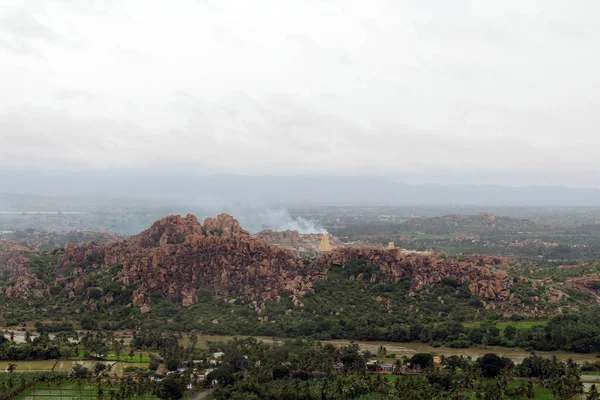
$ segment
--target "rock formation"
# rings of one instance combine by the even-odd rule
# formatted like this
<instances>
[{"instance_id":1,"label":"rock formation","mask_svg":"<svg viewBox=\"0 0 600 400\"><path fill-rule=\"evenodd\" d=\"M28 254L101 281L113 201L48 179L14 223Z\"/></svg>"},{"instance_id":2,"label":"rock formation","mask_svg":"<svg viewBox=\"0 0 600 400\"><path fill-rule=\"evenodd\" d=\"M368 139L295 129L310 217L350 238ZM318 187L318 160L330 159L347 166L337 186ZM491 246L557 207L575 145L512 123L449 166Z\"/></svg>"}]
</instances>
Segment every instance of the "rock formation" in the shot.
<instances>
[{"instance_id":1,"label":"rock formation","mask_svg":"<svg viewBox=\"0 0 600 400\"><path fill-rule=\"evenodd\" d=\"M355 248L334 248L311 263L305 262L292 251L249 235L234 218L225 213L213 218L207 218L202 225L195 216L170 216L157 221L147 230L128 239L107 243L89 243L81 245L68 245L60 257L52 284L64 288L63 293L70 298L78 296L89 297L88 281L117 285L131 293L130 304L144 312L152 312L151 295L157 294L189 308L197 303L199 289L209 290L215 297L233 301L241 296L258 311L263 310L266 301L278 301L283 292L288 293L295 307L303 307L302 297L312 291L314 282L319 279L325 279L330 268L341 268L352 259L361 259L376 267L377 271L350 277L368 284L384 281L399 281L407 277L411 282L409 295L414 296L449 277L467 287L472 294L488 301L508 301L512 282L505 270L498 267L506 262L502 258L476 255L466 256L464 261L403 253L399 248L388 249L367 247ZM32 273L27 254L33 249L19 247L13 244L10 251L0 252L0 269L10 269L14 277L12 284L2 294L12 297L49 294L49 286ZM305 239L318 248L320 235L307 236L292 232L276 234L300 242ZM112 303L116 299L101 290L94 290L101 295L97 303ZM384 296L380 299L389 310L392 306Z\"/></svg>"},{"instance_id":2,"label":"rock formation","mask_svg":"<svg viewBox=\"0 0 600 400\"><path fill-rule=\"evenodd\" d=\"M566 282L568 286L575 288L575 289L587 292L593 295L597 303L600 303L600 276L597 274L584 275L586 276L578 277L568 278Z\"/></svg>"},{"instance_id":3,"label":"rock formation","mask_svg":"<svg viewBox=\"0 0 600 400\"><path fill-rule=\"evenodd\" d=\"M472 294L490 300L504 301L509 299L512 282L505 270L492 268L493 258L484 256L476 262L483 265L482 267L477 266L473 259L465 261L458 261L454 259L438 259L433 256L416 256L404 254L398 248L387 250L363 247L364 248L340 248L324 255L316 261L317 267L324 269L341 268L351 260L356 259L364 260L369 264L377 267L380 271L380 276L397 282L406 277L411 280L411 290L410 295L414 296L427 287L439 284L443 278L452 278L467 286ZM376 281L373 276L370 281Z\"/></svg>"},{"instance_id":4,"label":"rock formation","mask_svg":"<svg viewBox=\"0 0 600 400\"><path fill-rule=\"evenodd\" d=\"M229 238L240 235L248 236L249 232L241 228L239 222L231 216L225 213L223 213L214 218L206 218L204 222L204 229L206 233L211 234L215 234L225 238Z\"/></svg>"},{"instance_id":5,"label":"rock formation","mask_svg":"<svg viewBox=\"0 0 600 400\"><path fill-rule=\"evenodd\" d=\"M122 265L122 269L113 279L127 286L136 287L132 300L134 307L150 306L150 293L158 293L187 307L197 303L197 290L202 287L211 289L216 297L224 298L239 295L258 299L260 303L270 300L276 300L282 291L288 291L292 298L301 297L312 289L313 280L320 278L320 274L305 264L293 252L269 244L259 239L250 237L240 226L237 220L226 214L222 214L215 218L207 218L203 227L193 215L167 217L153 224L151 228L130 239L105 245L90 244L83 246L71 246L66 249L58 268L60 273L67 274L70 270L74 276L89 277L106 267ZM76 280L72 279L64 285L70 287L75 285Z\"/></svg>"},{"instance_id":6,"label":"rock formation","mask_svg":"<svg viewBox=\"0 0 600 400\"><path fill-rule=\"evenodd\" d=\"M10 278L9 282L13 282L4 290L0 289L0 295L16 298L25 299L31 296L43 296L49 294L49 286L35 275L30 268L30 261L28 255L36 251L35 249L18 244L6 241L0 241L0 271L6 271Z\"/></svg>"}]
</instances>

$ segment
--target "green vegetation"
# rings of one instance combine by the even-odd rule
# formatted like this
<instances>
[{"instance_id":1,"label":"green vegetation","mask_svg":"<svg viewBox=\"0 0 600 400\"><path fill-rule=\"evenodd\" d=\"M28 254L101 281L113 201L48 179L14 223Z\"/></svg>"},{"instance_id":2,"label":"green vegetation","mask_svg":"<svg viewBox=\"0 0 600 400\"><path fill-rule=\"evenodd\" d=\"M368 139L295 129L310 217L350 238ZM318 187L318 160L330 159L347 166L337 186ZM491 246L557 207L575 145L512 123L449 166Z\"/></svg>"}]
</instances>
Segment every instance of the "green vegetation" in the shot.
<instances>
[{"instance_id":1,"label":"green vegetation","mask_svg":"<svg viewBox=\"0 0 600 400\"><path fill-rule=\"evenodd\" d=\"M600 352L600 321L597 317L597 306L569 298L566 303L581 308L578 313L565 313L542 321L520 320L516 315L513 321L500 320L500 311L483 309L481 298L472 296L466 286L451 278L445 278L438 284L411 296L409 279L393 282L376 268L360 260L354 260L343 267L330 270L327 280L317 280L314 285L314 293L309 293L302 299L303 307L293 307L288 293L282 293L280 302L267 302L265 309L259 314L248 306L249 299L243 297L233 298L233 302L214 299L209 288L200 289L197 293L199 302L188 309L156 295L152 296L152 312L149 317L128 306L135 284L123 290L111 283L102 289L106 293L114 293L112 303L98 301L95 312L87 311L79 314L79 325L84 329L92 331L110 331L122 329L140 329L145 332L188 331L196 330L208 334L289 337L308 337L319 340L342 339L426 343L436 346L443 345L454 348L461 348L477 345L496 345L536 350L563 350L585 353ZM71 299L60 295L53 298L54 305L50 306L44 298L33 298L28 302L0 297L0 306L4 305L8 310L4 313L8 325L17 325L28 320L54 320L54 323L36 324L39 332L64 331L58 336L65 339L75 326L69 320L76 314L82 300L95 291L85 289L82 295ZM530 283L517 278L512 290L528 305L532 297L543 298L545 291L543 284L534 289ZM0 359L24 359L18 352L31 344L17 344L0 341ZM39 343L34 344L41 350L36 353L37 359L56 358L58 349L47 342ZM100 287L102 279L110 282L109 270L101 276L93 277L87 285L92 289ZM109 354L105 349L99 349L96 353ZM374 273L377 277L372 283L370 278ZM26 348L23 354L33 354Z\"/></svg>"},{"instance_id":2,"label":"green vegetation","mask_svg":"<svg viewBox=\"0 0 600 400\"><path fill-rule=\"evenodd\" d=\"M514 335L518 329L530 329L536 326L543 327L547 325L547 321L500 321L498 322L494 322L494 326L499 330L500 335L506 337L505 331L508 327L509 330L509 335ZM481 327L482 323L480 322L475 322L471 323L467 323L463 324L466 328L477 328Z\"/></svg>"},{"instance_id":3,"label":"green vegetation","mask_svg":"<svg viewBox=\"0 0 600 400\"><path fill-rule=\"evenodd\" d=\"M46 400L71 398L78 399L107 399L114 398L136 400L149 400L160 399L160 397L151 393L151 390L147 390L148 393L136 394L142 390L135 387L133 383L126 383L112 382L104 383L96 381L68 379L70 380L55 382L40 382L13 398L16 400L31 400L41 398L48 399Z\"/></svg>"},{"instance_id":4,"label":"green vegetation","mask_svg":"<svg viewBox=\"0 0 600 400\"><path fill-rule=\"evenodd\" d=\"M29 254L30 266L34 274L40 279L46 282L50 281L54 271L54 267L56 264L58 258L58 254L41 253Z\"/></svg>"},{"instance_id":5,"label":"green vegetation","mask_svg":"<svg viewBox=\"0 0 600 400\"><path fill-rule=\"evenodd\" d=\"M384 367L367 368L367 361L374 355L361 352L359 346L354 344L341 348L310 341L290 341L267 344L250 339L212 344L213 350L221 350L225 355L221 364L208 375L208 381L218 380L213 396L214 400L235 399L293 399L297 400L344 399L383 399L387 400L406 399L516 399L570 399L573 395L583 393L579 367L570 360L564 363L554 359L545 359L534 356L526 358L522 364L515 365L509 360L490 353L476 360L455 356L441 359L440 364L434 364L432 354L417 354L411 358L396 359L392 362L393 372L382 373Z\"/></svg>"},{"instance_id":6,"label":"green vegetation","mask_svg":"<svg viewBox=\"0 0 600 400\"><path fill-rule=\"evenodd\" d=\"M205 360L209 357L205 350L202 354L196 347L197 340L190 339L190 346L184 347L177 342L179 338L173 335L160 335L160 349L153 353L137 350L136 345L145 345L138 337L134 337L131 346L125 347L123 341L99 332L81 335L78 342L60 342L65 346L64 353L70 353L90 359L102 360L108 358L126 359L138 362L149 360L148 370L130 366L124 368L123 377L117 378L113 363L96 362L92 368L86 368L83 364L75 363L70 374L39 373L35 374L22 373L10 363L6 373L0 373L0 393L4 394L2 388L9 388L10 399L19 394L24 399L41 397L70 398L127 399L177 399L182 398L187 387L199 388L199 375L190 368L186 368L184 374L177 371L182 365L192 365L192 360L201 358ZM36 357L37 351L34 342L37 338L25 341L32 346L23 348L33 352L24 356L29 359ZM174 373L165 377L156 373L161 362L165 364L168 370ZM104 356L109 349L115 356ZM50 341L54 346L59 342Z\"/></svg>"},{"instance_id":7,"label":"green vegetation","mask_svg":"<svg viewBox=\"0 0 600 400\"><path fill-rule=\"evenodd\" d=\"M151 354L147 352L136 352L136 354L132 356L128 354L121 354L118 358L116 354L107 354L102 360L111 361L134 362L146 362L150 363L152 360Z\"/></svg>"},{"instance_id":8,"label":"green vegetation","mask_svg":"<svg viewBox=\"0 0 600 400\"><path fill-rule=\"evenodd\" d=\"M0 373L0 400L10 400L27 388L39 382L43 382L44 384L62 380L67 378L68 373L48 372L43 373Z\"/></svg>"},{"instance_id":9,"label":"green vegetation","mask_svg":"<svg viewBox=\"0 0 600 400\"><path fill-rule=\"evenodd\" d=\"M51 340L46 332L32 340L28 333L26 333L25 343L15 343L7 339L3 336L0 336L0 360L38 360L55 359L60 357L63 350L62 346L71 347L68 343L68 337L63 335L57 336L56 340Z\"/></svg>"},{"instance_id":10,"label":"green vegetation","mask_svg":"<svg viewBox=\"0 0 600 400\"><path fill-rule=\"evenodd\" d=\"M197 290L198 303L186 309L155 294L151 296L151 313L145 314L130 304L140 281L125 286L113 277L124 269L122 264L93 269L82 285L55 285L56 278L72 279L71 272L80 265L70 265L65 275L57 274L55 266L63 250L27 255L34 275L49 284L51 297L33 294L26 301L0 295L0 324L17 329L35 329L42 335L19 343L0 336L0 360L84 359L147 362L151 368L136 375L147 385L143 392L148 396L181 396L182 388L193 381L192 376L170 375L159 387L148 383L155 371L174 370L200 359L197 369L210 369L211 352L223 351L226 355L214 371L208 371L209 382L217 381L216 399L288 399L358 398L363 399L430 398L566 398L579 391L579 368L573 364L531 357L518 366L491 353L475 361L452 356L435 365L433 354L418 354L410 359L362 353L355 344L340 349L314 341L337 339L425 343L452 348L493 345L536 350L563 350L584 353L600 352L600 320L596 302L600 284L593 281L583 288L569 283L575 278L600 272L598 262L577 262L600 255L600 229L595 225L569 226L546 225L518 218L495 218L485 215L412 220L387 219L382 221L337 220L332 232L369 243L385 244L390 240L405 248L446 250L449 254L467 252L514 255L528 262L512 262L504 265L501 257L494 257L493 268L504 268L513 281L512 292L523 307L517 309L510 301L493 304L471 294L465 284L450 276L413 294L409 278L394 282L382 270L357 259L330 271L327 279L314 282L314 291L301 298L302 307L293 306L288 293L281 293L281 301L268 301L265 308L257 313L251 303L262 299L232 295L227 299L214 299L212 286ZM101 369L97 371L77 371L60 384L45 376L8 384L28 396L32 390L76 388L93 397L100 392L123 398L135 398L133 382L109 382ZM196 349L197 337L184 346L180 332L200 332L209 334L265 336L306 339L268 345L249 340L209 345L207 352ZM380 372L378 364L366 364L374 358L397 366L406 375L367 375L367 371ZM116 338L112 332L125 328L136 332L130 344ZM0 270L0 286L12 285L14 277ZM600 372L600 362L583 364L582 371ZM32 232L16 232L26 240L37 236ZM102 262L101 258L90 257L84 265ZM19 370L0 375L0 379L20 374ZM458 254L457 261L466 260L469 256Z\"/></svg>"}]
</instances>

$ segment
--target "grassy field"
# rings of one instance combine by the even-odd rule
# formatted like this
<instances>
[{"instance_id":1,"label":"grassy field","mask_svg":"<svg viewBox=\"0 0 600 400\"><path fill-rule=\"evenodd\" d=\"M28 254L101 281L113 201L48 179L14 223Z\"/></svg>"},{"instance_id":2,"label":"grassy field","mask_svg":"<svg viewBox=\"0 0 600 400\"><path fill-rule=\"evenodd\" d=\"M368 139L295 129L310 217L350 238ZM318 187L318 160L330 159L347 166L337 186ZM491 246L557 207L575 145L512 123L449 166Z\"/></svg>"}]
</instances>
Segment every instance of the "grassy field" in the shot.
<instances>
[{"instance_id":1,"label":"grassy field","mask_svg":"<svg viewBox=\"0 0 600 400\"><path fill-rule=\"evenodd\" d=\"M141 362L147 362L147 363L151 362L150 353L146 352L138 352L136 351L135 355L131 358L127 352L122 353L118 359L117 358L116 354L107 354L102 360L109 361L134 362L136 363ZM80 351L76 358L82 360L86 359L84 351ZM140 355L142 356L140 359Z\"/></svg>"},{"instance_id":2,"label":"grassy field","mask_svg":"<svg viewBox=\"0 0 600 400\"><path fill-rule=\"evenodd\" d=\"M142 355L141 360L139 353L135 353L137 354L132 357L128 357L130 356L126 354L121 354L118 360L118 361L127 362L151 362L150 355L150 353L145 353L145 351ZM107 361L117 361L117 356L114 354L109 354L103 358Z\"/></svg>"},{"instance_id":3,"label":"grassy field","mask_svg":"<svg viewBox=\"0 0 600 400\"><path fill-rule=\"evenodd\" d=\"M552 400L553 398L551 391L547 389L537 386L534 389L535 396L534 399L537 400Z\"/></svg>"},{"instance_id":4,"label":"grassy field","mask_svg":"<svg viewBox=\"0 0 600 400\"><path fill-rule=\"evenodd\" d=\"M548 323L544 321L522 321L516 322L508 321L506 322L500 322L496 324L496 327L500 330L502 334L507 326L511 325L515 326L515 328L519 329L530 328L534 326L535 325L544 326Z\"/></svg>"},{"instance_id":5,"label":"grassy field","mask_svg":"<svg viewBox=\"0 0 600 400\"><path fill-rule=\"evenodd\" d=\"M79 385L75 382L66 382L57 387L55 383L38 383L36 386L29 389L15 398L15 400L27 400L42 399L46 400L77 399L98 399L98 387L95 385L87 383L83 383ZM147 395L143 396L131 397L135 400L152 399L157 399L159 398L151 395ZM107 393L107 388L103 387L106 399Z\"/></svg>"},{"instance_id":6,"label":"grassy field","mask_svg":"<svg viewBox=\"0 0 600 400\"><path fill-rule=\"evenodd\" d=\"M553 399L552 394L550 390L537 385L535 385L534 388L535 400L551 400ZM523 381L512 381L510 382L509 383L509 387L513 388L517 387L523 383Z\"/></svg>"},{"instance_id":7,"label":"grassy field","mask_svg":"<svg viewBox=\"0 0 600 400\"><path fill-rule=\"evenodd\" d=\"M518 322L510 321L504 321L502 322L498 322L494 325L501 331L499 332L503 335L505 330L507 326L512 325L517 329L521 329L530 328L536 325L544 326L548 323L545 321L516 321ZM480 325L479 321L472 323L464 323L464 326L469 327L475 327Z\"/></svg>"}]
</instances>

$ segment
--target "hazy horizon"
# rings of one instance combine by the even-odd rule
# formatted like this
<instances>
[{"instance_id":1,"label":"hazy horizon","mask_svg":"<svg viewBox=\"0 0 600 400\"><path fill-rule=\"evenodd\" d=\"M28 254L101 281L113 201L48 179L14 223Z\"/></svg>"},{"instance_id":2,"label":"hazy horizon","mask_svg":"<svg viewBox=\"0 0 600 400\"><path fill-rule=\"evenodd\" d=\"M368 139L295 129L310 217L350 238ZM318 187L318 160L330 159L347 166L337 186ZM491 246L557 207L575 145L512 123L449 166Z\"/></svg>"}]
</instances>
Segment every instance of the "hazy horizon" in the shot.
<instances>
[{"instance_id":1,"label":"hazy horizon","mask_svg":"<svg viewBox=\"0 0 600 400\"><path fill-rule=\"evenodd\" d=\"M1 187L0 194L13 195L61 197L70 201L78 200L83 204L95 203L139 205L198 207L213 210L222 210L229 206L284 205L369 205L384 206L407 205L472 205L483 206L572 207L600 207L600 190L592 188L572 188L539 185L525 186L512 186L485 184L408 184L392 178L383 176L255 175L220 174L201 176L193 176L180 174L136 175L98 173L91 175L76 173L68 175L33 174L26 176L0 172Z\"/></svg>"}]
</instances>

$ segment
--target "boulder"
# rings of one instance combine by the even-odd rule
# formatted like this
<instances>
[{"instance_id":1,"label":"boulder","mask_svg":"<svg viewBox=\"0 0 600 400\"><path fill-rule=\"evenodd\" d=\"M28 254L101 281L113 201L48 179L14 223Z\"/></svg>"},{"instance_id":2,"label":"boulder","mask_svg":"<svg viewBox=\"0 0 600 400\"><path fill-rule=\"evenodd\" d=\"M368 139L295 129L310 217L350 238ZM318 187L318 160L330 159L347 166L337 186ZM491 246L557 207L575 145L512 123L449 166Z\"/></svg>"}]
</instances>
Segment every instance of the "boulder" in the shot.
<instances>
[{"instance_id":1,"label":"boulder","mask_svg":"<svg viewBox=\"0 0 600 400\"><path fill-rule=\"evenodd\" d=\"M206 218L204 222L204 229L207 234L211 234L226 238L230 238L239 235L249 236L249 232L243 229L242 228L237 220L231 216L225 213L223 213L214 218Z\"/></svg>"}]
</instances>

